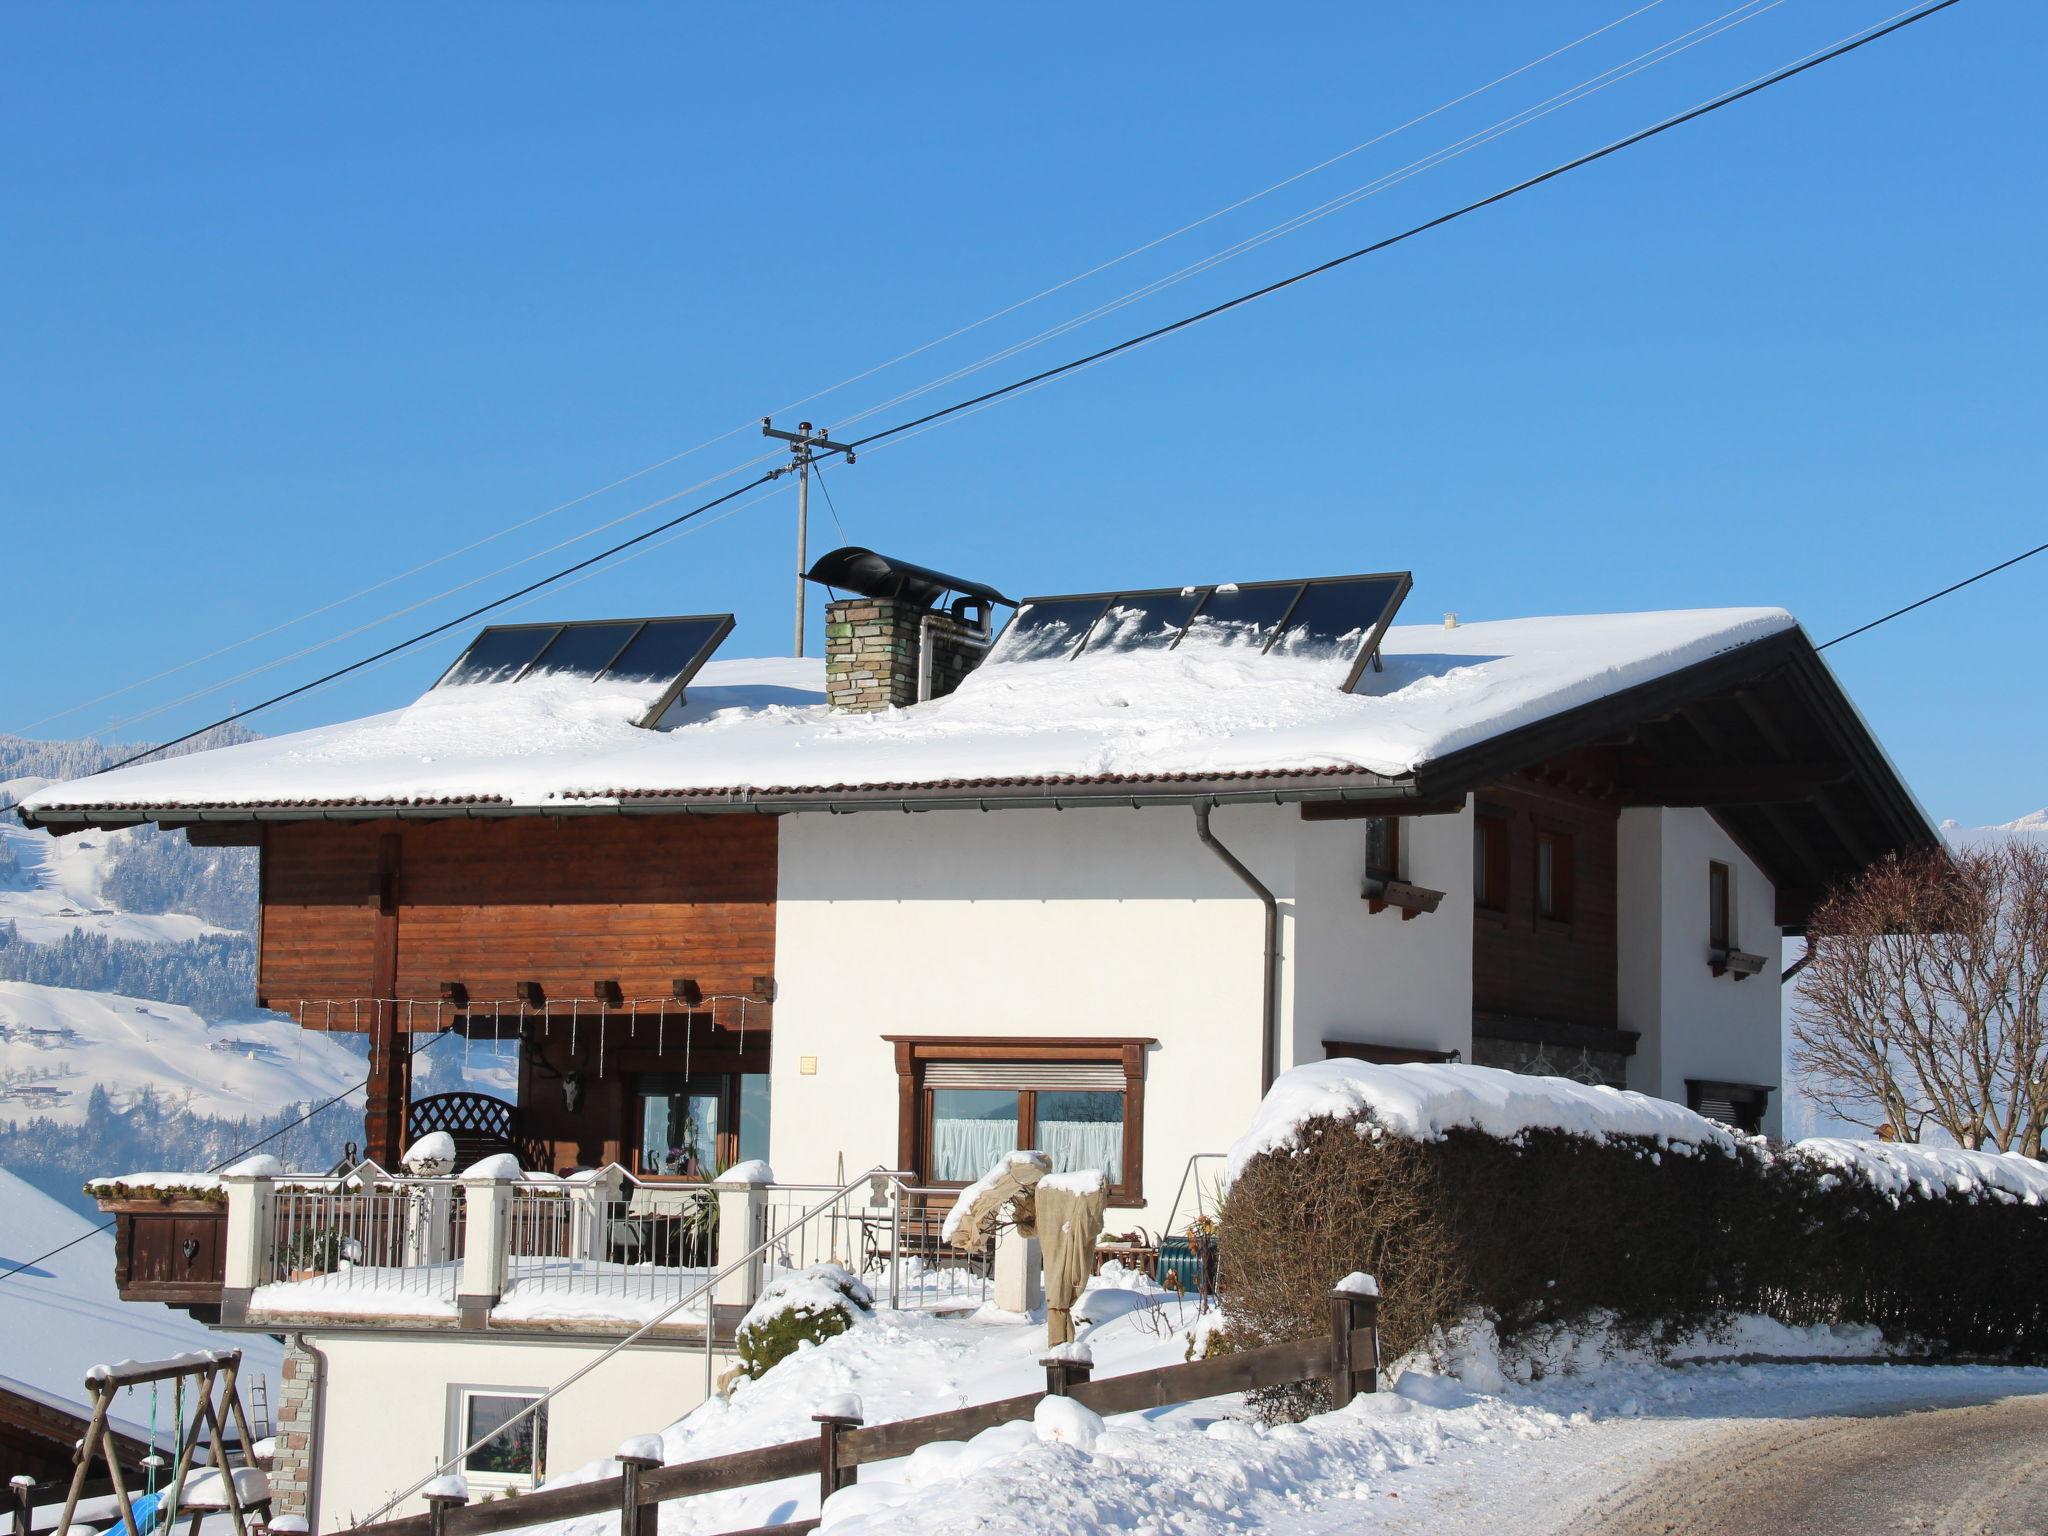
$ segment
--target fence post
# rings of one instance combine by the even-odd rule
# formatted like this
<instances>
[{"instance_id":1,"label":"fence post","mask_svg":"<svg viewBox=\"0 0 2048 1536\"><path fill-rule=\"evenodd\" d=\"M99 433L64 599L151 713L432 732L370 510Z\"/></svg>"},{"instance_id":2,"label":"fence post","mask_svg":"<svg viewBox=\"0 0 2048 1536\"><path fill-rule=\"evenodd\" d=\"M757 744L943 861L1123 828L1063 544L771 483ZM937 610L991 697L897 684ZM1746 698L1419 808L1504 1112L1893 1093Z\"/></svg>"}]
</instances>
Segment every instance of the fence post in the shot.
<instances>
[{"instance_id":1,"label":"fence post","mask_svg":"<svg viewBox=\"0 0 2048 1536\"><path fill-rule=\"evenodd\" d=\"M457 1298L459 1323L466 1329L483 1329L490 1311L505 1294L508 1279L512 1197L515 1179L497 1177L495 1171L465 1173L461 1180L466 1209L464 1248Z\"/></svg>"},{"instance_id":2,"label":"fence post","mask_svg":"<svg viewBox=\"0 0 2048 1536\"><path fill-rule=\"evenodd\" d=\"M32 1520L34 1490L36 1486L34 1479L24 1474L11 1477L9 1485L12 1505L12 1528L15 1536L28 1536Z\"/></svg>"},{"instance_id":3,"label":"fence post","mask_svg":"<svg viewBox=\"0 0 2048 1536\"><path fill-rule=\"evenodd\" d=\"M452 1488L446 1491L428 1491L425 1496L429 1509L430 1536L447 1536L448 1511L468 1505L466 1485L458 1491ZM436 1480L442 1482L460 1482L460 1478Z\"/></svg>"},{"instance_id":4,"label":"fence post","mask_svg":"<svg viewBox=\"0 0 2048 1536\"><path fill-rule=\"evenodd\" d=\"M1331 1341L1330 1398L1333 1411L1347 1406L1357 1394L1376 1392L1378 1359L1377 1324L1378 1289L1373 1277L1356 1272L1338 1283L1330 1295ZM1359 1329L1372 1329L1374 1338L1369 1356L1354 1355L1351 1335Z\"/></svg>"},{"instance_id":5,"label":"fence post","mask_svg":"<svg viewBox=\"0 0 2048 1536\"><path fill-rule=\"evenodd\" d=\"M616 1162L601 1169L572 1175L569 1180L568 1197L573 1211L568 1257L579 1260L604 1260L608 1255L608 1235L617 1205L621 1200L626 1173Z\"/></svg>"},{"instance_id":6,"label":"fence post","mask_svg":"<svg viewBox=\"0 0 2048 1536\"><path fill-rule=\"evenodd\" d=\"M740 1164L717 1181L718 1223L715 1263L720 1270L746 1259L746 1263L719 1281L712 1302L749 1308L759 1299L764 1275L764 1257L758 1251L773 1173L764 1163Z\"/></svg>"},{"instance_id":7,"label":"fence post","mask_svg":"<svg viewBox=\"0 0 2048 1536\"><path fill-rule=\"evenodd\" d=\"M641 1479L645 1472L662 1465L660 1458L625 1454L623 1450L616 1458L621 1468L621 1536L654 1536L658 1526L659 1506L652 1503L643 1503L641 1497Z\"/></svg>"},{"instance_id":8,"label":"fence post","mask_svg":"<svg viewBox=\"0 0 2048 1536\"><path fill-rule=\"evenodd\" d=\"M1092 1355L1085 1345L1068 1343L1057 1347L1039 1361L1046 1371L1048 1395L1065 1397L1071 1395L1074 1387L1086 1384L1092 1377Z\"/></svg>"},{"instance_id":9,"label":"fence post","mask_svg":"<svg viewBox=\"0 0 2048 1536\"><path fill-rule=\"evenodd\" d=\"M274 1181L268 1174L230 1170L222 1175L227 1211L222 1298L225 1321L238 1321L244 1314L253 1289L271 1279L269 1261L275 1244Z\"/></svg>"},{"instance_id":10,"label":"fence post","mask_svg":"<svg viewBox=\"0 0 2048 1536\"><path fill-rule=\"evenodd\" d=\"M858 1476L857 1466L839 1466L837 1443L839 1435L845 1430L860 1427L865 1421L860 1413L825 1412L812 1416L820 1428L820 1505L841 1488L854 1484Z\"/></svg>"}]
</instances>

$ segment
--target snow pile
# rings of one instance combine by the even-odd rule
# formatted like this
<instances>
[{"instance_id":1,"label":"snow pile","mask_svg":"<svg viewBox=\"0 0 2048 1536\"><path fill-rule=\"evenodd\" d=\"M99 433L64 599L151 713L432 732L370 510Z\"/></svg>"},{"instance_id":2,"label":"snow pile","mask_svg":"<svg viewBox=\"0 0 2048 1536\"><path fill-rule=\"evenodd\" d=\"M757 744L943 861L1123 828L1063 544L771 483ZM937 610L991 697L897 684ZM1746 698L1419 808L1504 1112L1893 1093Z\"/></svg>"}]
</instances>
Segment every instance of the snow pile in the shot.
<instances>
[{"instance_id":1,"label":"snow pile","mask_svg":"<svg viewBox=\"0 0 2048 1536\"><path fill-rule=\"evenodd\" d=\"M434 1131L415 1140L404 1153L401 1163L407 1172L419 1176L432 1177L446 1174L453 1168L457 1155L457 1147L451 1134L445 1131Z\"/></svg>"},{"instance_id":2,"label":"snow pile","mask_svg":"<svg viewBox=\"0 0 2048 1536\"><path fill-rule=\"evenodd\" d=\"M1809 1138L1796 1144L1796 1153L1846 1175L1888 1197L1895 1204L1908 1194L1927 1198L1954 1197L1973 1202L1984 1199L2038 1206L2048 1200L2048 1165L2020 1154L1987 1153L1915 1144L1835 1138Z\"/></svg>"},{"instance_id":3,"label":"snow pile","mask_svg":"<svg viewBox=\"0 0 2048 1536\"><path fill-rule=\"evenodd\" d=\"M538 807L569 799L610 800L639 793L764 791L982 780L1351 768L1402 776L1423 762L1792 628L1783 610L1759 608L1512 620L1390 629L1381 650L1386 667L1347 695L1331 685L1327 664L1200 646L983 666L950 696L908 709L853 716L824 709L817 661L725 661L704 667L672 729L645 731L630 723L634 700L561 679L435 691L408 708L350 723L133 767L46 789L25 802L30 813L55 808L483 801Z\"/></svg>"},{"instance_id":4,"label":"snow pile","mask_svg":"<svg viewBox=\"0 0 2048 1536\"><path fill-rule=\"evenodd\" d=\"M663 1454L662 1442L658 1435L643 1434L629 1437L619 1447L614 1457L619 1460L648 1460L659 1462Z\"/></svg>"},{"instance_id":5,"label":"snow pile","mask_svg":"<svg viewBox=\"0 0 2048 1536\"><path fill-rule=\"evenodd\" d=\"M775 1181L774 1171L769 1163L760 1159L751 1159L737 1163L715 1177L713 1183L740 1186L759 1186L772 1185Z\"/></svg>"},{"instance_id":6,"label":"snow pile","mask_svg":"<svg viewBox=\"0 0 2048 1536\"><path fill-rule=\"evenodd\" d=\"M1250 1130L1231 1147L1224 1180L1234 1182L1254 1156L1297 1146L1300 1127L1316 1118L1372 1117L1360 1126L1418 1140L1436 1140L1452 1129L1468 1129L1511 1140L1541 1129L1601 1140L1614 1135L1649 1138L1673 1147L1734 1146L1730 1131L1670 1101L1609 1087L1478 1066L1428 1063L1381 1065L1348 1059L1333 1059L1297 1067L1280 1075L1264 1098Z\"/></svg>"}]
</instances>

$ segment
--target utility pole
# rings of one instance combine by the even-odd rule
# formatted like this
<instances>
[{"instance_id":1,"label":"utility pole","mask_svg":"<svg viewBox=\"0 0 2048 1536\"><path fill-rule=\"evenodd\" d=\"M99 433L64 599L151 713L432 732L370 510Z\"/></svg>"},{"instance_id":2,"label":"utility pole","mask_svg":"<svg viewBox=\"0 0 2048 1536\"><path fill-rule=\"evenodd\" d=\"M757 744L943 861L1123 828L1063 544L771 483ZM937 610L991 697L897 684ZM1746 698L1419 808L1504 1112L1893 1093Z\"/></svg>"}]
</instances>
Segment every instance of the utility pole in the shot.
<instances>
[{"instance_id":1,"label":"utility pole","mask_svg":"<svg viewBox=\"0 0 2048 1536\"><path fill-rule=\"evenodd\" d=\"M832 441L821 432L815 432L811 422L800 422L795 433L773 428L769 417L762 417L762 429L764 436L788 442L793 462L770 473L773 477L795 470L798 477L797 550L795 585L795 656L800 658L804 655L807 551L808 486L811 465L821 451L843 453L848 464L855 463L855 452L850 446Z\"/></svg>"}]
</instances>

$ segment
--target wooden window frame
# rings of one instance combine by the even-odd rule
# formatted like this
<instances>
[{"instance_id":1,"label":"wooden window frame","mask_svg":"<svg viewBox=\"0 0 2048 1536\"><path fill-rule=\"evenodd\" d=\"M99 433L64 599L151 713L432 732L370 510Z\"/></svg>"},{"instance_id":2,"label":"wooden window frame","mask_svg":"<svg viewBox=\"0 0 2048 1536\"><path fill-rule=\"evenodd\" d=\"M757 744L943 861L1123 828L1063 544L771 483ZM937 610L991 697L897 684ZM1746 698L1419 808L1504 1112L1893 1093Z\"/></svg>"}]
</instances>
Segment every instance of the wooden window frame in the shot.
<instances>
[{"instance_id":1,"label":"wooden window frame","mask_svg":"<svg viewBox=\"0 0 2048 1536\"><path fill-rule=\"evenodd\" d=\"M1710 860L1708 879L1708 943L1710 951L1732 952L1736 948L1734 897L1734 871L1731 864L1720 860Z\"/></svg>"},{"instance_id":2,"label":"wooden window frame","mask_svg":"<svg viewBox=\"0 0 2048 1536\"><path fill-rule=\"evenodd\" d=\"M1505 920L1510 904L1512 813L1503 808L1480 804L1475 807L1473 834L1475 843L1473 904L1475 912Z\"/></svg>"},{"instance_id":3,"label":"wooden window frame","mask_svg":"<svg viewBox=\"0 0 2048 1536\"><path fill-rule=\"evenodd\" d=\"M924 1083L925 1067L936 1062L1013 1062L1023 1066L1067 1063L1116 1064L1124 1077L1124 1165L1122 1178L1112 1182L1108 1204L1115 1208L1144 1206L1143 1184L1145 1059L1147 1049L1158 1044L1154 1038L883 1036L893 1047L898 1081L898 1169L914 1172L924 1187L953 1188L964 1184L934 1182L925 1175L929 1165L931 1093ZM1024 1101L1041 1090L1019 1090L1020 1140L1035 1106Z\"/></svg>"},{"instance_id":4,"label":"wooden window frame","mask_svg":"<svg viewBox=\"0 0 2048 1536\"><path fill-rule=\"evenodd\" d=\"M1531 873L1532 909L1538 924L1562 930L1570 929L1576 917L1576 856L1574 832L1568 828L1537 825ZM1546 852L1550 862L1551 903L1549 912L1544 909L1542 880Z\"/></svg>"},{"instance_id":5,"label":"wooden window frame","mask_svg":"<svg viewBox=\"0 0 2048 1536\"><path fill-rule=\"evenodd\" d=\"M729 1167L740 1160L739 1122L742 1073L737 1069L715 1069L690 1073L668 1070L628 1073L625 1088L625 1133L621 1140L622 1162L635 1178L650 1183L669 1182L675 1183L708 1182L716 1176L717 1168L707 1171L701 1181L645 1170L644 1115L638 1110L644 1082L651 1078L672 1077L682 1081L714 1077L724 1079L719 1095L719 1127L714 1146L714 1160L719 1167Z\"/></svg>"}]
</instances>

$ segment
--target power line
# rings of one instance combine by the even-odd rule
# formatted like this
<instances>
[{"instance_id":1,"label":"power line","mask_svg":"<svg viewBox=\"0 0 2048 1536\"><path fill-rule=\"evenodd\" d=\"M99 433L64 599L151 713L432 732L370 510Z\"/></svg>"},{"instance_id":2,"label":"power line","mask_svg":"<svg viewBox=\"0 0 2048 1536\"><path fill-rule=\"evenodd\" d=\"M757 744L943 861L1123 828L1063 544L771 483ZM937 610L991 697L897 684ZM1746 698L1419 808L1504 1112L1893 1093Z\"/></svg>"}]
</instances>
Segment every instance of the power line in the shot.
<instances>
[{"instance_id":1,"label":"power line","mask_svg":"<svg viewBox=\"0 0 2048 1536\"><path fill-rule=\"evenodd\" d=\"M836 505L829 490L822 472L822 466L814 463L812 469L817 479L820 489L825 496L830 514L843 542L851 544L851 540L836 509Z\"/></svg>"},{"instance_id":2,"label":"power line","mask_svg":"<svg viewBox=\"0 0 2048 1536\"><path fill-rule=\"evenodd\" d=\"M777 408L772 414L788 413L872 377L1117 266L1262 199L1482 95L1662 5L1665 0L1647 0L1611 20L1429 110L1193 220L826 387ZM356 591L193 658L25 724L15 734L24 734L52 721L157 682L342 607L598 497L740 434L754 424L754 419L642 467ZM1070 322L1018 347L1006 348L963 371L950 374L853 417L856 421L1058 334L1079 322ZM439 600L447 593L407 606L297 654L307 654ZM109 731L230 684L223 684L102 728ZM572 543L627 519L615 519L565 542ZM627 518L680 497L688 491L643 506ZM742 463L704 485L751 467L755 460Z\"/></svg>"},{"instance_id":3,"label":"power line","mask_svg":"<svg viewBox=\"0 0 2048 1536\"><path fill-rule=\"evenodd\" d=\"M216 1162L206 1172L218 1172L247 1156L354 1093L368 1088L368 1076L363 1081L332 1096L272 1133ZM0 1282L27 1270L116 1225L117 1217L93 1228L35 1258L23 1261L0 1274ZM445 1036L445 1031L430 1041L425 1050L412 1052L415 1058L434 1048Z\"/></svg>"},{"instance_id":4,"label":"power line","mask_svg":"<svg viewBox=\"0 0 2048 1536\"><path fill-rule=\"evenodd\" d=\"M1859 636L1895 619L2020 563L2048 550L2048 543L2044 543L1919 599L1870 622L1835 637L1815 649L1822 651L1849 639Z\"/></svg>"},{"instance_id":5,"label":"power line","mask_svg":"<svg viewBox=\"0 0 2048 1536\"><path fill-rule=\"evenodd\" d=\"M1087 355L854 440L851 446L857 449L1067 374L1244 306L1489 207L1787 81L1953 6L1960 0L1938 1L1635 133L1553 167L1499 191L1387 237Z\"/></svg>"},{"instance_id":6,"label":"power line","mask_svg":"<svg viewBox=\"0 0 2048 1536\"><path fill-rule=\"evenodd\" d=\"M1899 16L1729 92L1425 222L1115 344L840 445L836 451L845 452L909 434L1090 367L1443 226L1767 90L1953 6L1960 0L1938 0L1933 4ZM125 766L348 675L601 562L770 481L771 472L620 543L369 656L109 766L104 772Z\"/></svg>"}]
</instances>

